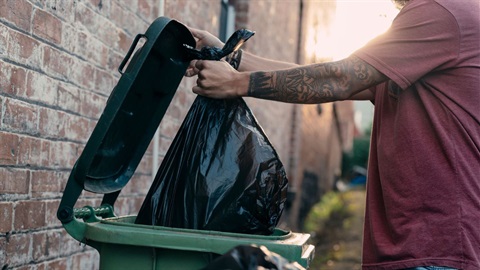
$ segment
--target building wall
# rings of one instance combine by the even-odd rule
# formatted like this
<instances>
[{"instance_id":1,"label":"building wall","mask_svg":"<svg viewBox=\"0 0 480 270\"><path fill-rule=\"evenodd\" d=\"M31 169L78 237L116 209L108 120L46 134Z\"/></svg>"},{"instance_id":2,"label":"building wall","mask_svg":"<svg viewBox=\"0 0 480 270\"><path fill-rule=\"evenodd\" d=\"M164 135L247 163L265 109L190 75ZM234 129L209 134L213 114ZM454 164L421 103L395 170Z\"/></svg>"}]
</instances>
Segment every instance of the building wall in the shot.
<instances>
[{"instance_id":1,"label":"building wall","mask_svg":"<svg viewBox=\"0 0 480 270\"><path fill-rule=\"evenodd\" d=\"M95 269L99 267L97 251L80 244L67 234L56 217L56 211L71 170L101 114L110 93L119 78L117 69L137 33L143 33L151 22L163 12L167 16L194 27L218 33L220 14L220 0L165 0L165 6L160 6L161 0L2 0L0 4L0 268L5 269ZM312 107L270 102L245 98L283 161L293 188L301 187L300 166L318 172L320 179L324 179L323 164L327 147L336 137L326 129L331 129L331 122L310 118ZM305 61L298 56L300 13L300 1L239 0L231 2L237 7L237 27L247 27L257 33L246 45L246 49L263 56L290 62ZM152 173L159 164L153 164L153 142L139 166L134 177L122 191L115 205L116 215L136 214L151 184ZM195 78L184 78L160 126L158 140L160 161L166 152L195 96L191 91ZM98 195L84 192L76 206L99 205L102 198ZM331 119L331 111L326 109L322 117ZM307 130L306 126L319 127L317 131ZM334 145L329 151L339 152Z\"/></svg>"}]
</instances>

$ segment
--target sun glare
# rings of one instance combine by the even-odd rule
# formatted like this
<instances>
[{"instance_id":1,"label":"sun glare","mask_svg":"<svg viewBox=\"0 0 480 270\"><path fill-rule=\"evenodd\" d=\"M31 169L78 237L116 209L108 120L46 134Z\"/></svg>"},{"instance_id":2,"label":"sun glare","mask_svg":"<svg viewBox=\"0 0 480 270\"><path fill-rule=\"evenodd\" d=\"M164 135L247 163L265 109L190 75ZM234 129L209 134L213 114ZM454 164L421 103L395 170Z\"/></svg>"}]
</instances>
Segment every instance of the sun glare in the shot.
<instances>
[{"instance_id":1,"label":"sun glare","mask_svg":"<svg viewBox=\"0 0 480 270\"><path fill-rule=\"evenodd\" d=\"M336 0L336 10L334 19L328 27L309 28L307 34L306 52L308 57L313 60L327 59L334 60L339 60L348 56L356 50L364 45L370 40L388 29L392 21L398 12L391 0Z\"/></svg>"}]
</instances>

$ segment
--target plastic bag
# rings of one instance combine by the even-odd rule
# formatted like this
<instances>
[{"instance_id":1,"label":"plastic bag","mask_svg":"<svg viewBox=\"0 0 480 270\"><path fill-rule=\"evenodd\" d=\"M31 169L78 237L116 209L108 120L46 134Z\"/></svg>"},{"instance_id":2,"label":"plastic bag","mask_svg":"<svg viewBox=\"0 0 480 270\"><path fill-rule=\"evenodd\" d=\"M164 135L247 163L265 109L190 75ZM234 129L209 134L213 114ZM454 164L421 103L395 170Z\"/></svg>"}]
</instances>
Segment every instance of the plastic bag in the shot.
<instances>
[{"instance_id":1,"label":"plastic bag","mask_svg":"<svg viewBox=\"0 0 480 270\"><path fill-rule=\"evenodd\" d=\"M288 270L304 270L306 269L296 262L290 262L282 256L268 250L265 246L247 245L241 245L232 249L228 252L212 261L205 267L201 270L215 270L219 269L240 270L263 270L267 269Z\"/></svg>"},{"instance_id":2,"label":"plastic bag","mask_svg":"<svg viewBox=\"0 0 480 270\"><path fill-rule=\"evenodd\" d=\"M272 233L279 220L285 204L288 182L283 166L274 149L243 99L219 100L198 96L194 102L170 147L162 163L136 219L135 223L183 228L267 235Z\"/></svg>"}]
</instances>

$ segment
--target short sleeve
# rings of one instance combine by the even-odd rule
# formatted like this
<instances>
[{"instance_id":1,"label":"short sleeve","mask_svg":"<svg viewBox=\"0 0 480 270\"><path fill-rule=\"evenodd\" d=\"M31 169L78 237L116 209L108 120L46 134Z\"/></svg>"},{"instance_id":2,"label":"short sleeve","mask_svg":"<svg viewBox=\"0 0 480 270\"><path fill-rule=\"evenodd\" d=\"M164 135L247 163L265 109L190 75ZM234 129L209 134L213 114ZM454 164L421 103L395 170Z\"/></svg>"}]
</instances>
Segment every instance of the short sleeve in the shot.
<instances>
[{"instance_id":1,"label":"short sleeve","mask_svg":"<svg viewBox=\"0 0 480 270\"><path fill-rule=\"evenodd\" d=\"M454 17L444 8L432 0L425 0L421 1L413 1L406 5L395 19L387 32L379 36L353 54L365 61L387 76L404 90L427 73L453 65L459 54L460 40L459 28Z\"/></svg>"}]
</instances>

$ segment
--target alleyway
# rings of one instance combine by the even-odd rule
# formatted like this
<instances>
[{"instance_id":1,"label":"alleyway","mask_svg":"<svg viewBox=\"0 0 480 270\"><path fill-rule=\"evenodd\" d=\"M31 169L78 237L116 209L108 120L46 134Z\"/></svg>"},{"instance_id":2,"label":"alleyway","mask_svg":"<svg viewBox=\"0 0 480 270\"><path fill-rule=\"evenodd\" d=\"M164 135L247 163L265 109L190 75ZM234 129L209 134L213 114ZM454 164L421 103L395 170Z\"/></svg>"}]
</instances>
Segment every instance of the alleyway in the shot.
<instances>
[{"instance_id":1,"label":"alleyway","mask_svg":"<svg viewBox=\"0 0 480 270\"><path fill-rule=\"evenodd\" d=\"M365 205L365 190L353 190L343 193L335 193L336 198L341 202L341 207L336 207L330 214L327 220L317 222L321 224L319 230L312 236L314 244L316 245L316 256L310 268L308 269L317 270L352 270L361 269L361 255L362 241L363 225Z\"/></svg>"}]
</instances>

